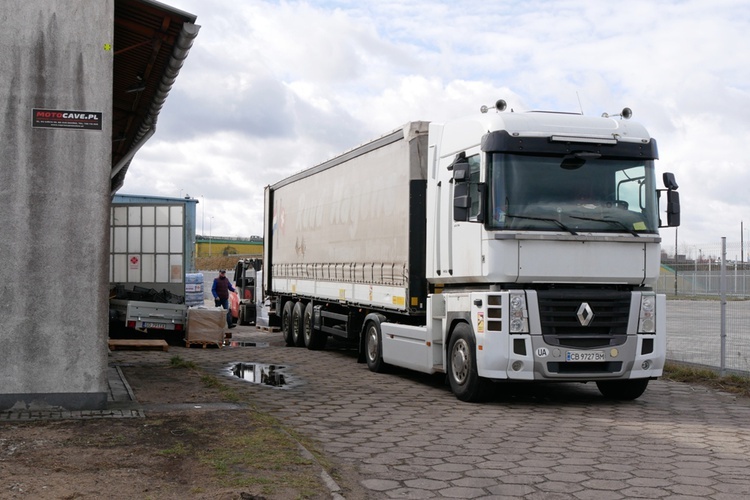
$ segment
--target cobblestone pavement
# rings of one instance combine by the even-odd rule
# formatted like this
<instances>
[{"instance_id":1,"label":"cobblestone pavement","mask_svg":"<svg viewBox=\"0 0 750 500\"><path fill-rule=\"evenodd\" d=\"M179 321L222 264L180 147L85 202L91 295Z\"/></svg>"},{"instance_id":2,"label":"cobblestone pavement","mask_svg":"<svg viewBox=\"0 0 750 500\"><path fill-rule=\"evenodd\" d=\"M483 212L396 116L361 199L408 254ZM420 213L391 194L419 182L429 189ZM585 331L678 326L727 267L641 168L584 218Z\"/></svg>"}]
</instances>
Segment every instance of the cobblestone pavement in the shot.
<instances>
[{"instance_id":1,"label":"cobblestone pavement","mask_svg":"<svg viewBox=\"0 0 750 500\"><path fill-rule=\"evenodd\" d=\"M216 349L170 347L169 351L114 351L109 355L112 367L135 363L167 363L173 355L194 362L251 397L253 404L277 417L296 430L317 440L332 462L343 462L359 470L371 498L429 498L620 499L642 498L693 499L743 499L750 496L750 400L696 386L666 381L653 381L642 398L631 402L614 402L603 399L593 384L558 384L499 386L490 401L479 405L458 402L440 376L429 376L396 369L387 374L372 374L364 364L357 364L355 352L333 346L321 352L283 346L280 333L268 333L244 326L234 329L233 346ZM283 365L287 384L282 389L251 383L233 375L230 368L239 363Z\"/></svg>"}]
</instances>

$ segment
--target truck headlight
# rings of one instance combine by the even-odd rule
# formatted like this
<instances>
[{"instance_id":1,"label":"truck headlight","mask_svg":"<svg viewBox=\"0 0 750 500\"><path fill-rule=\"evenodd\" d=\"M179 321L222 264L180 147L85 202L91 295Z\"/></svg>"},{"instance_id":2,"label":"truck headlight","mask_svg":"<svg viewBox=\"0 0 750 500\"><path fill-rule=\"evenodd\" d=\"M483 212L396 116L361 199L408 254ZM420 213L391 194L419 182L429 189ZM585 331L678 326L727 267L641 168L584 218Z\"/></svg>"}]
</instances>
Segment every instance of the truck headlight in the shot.
<instances>
[{"instance_id":1,"label":"truck headlight","mask_svg":"<svg viewBox=\"0 0 750 500\"><path fill-rule=\"evenodd\" d=\"M526 305L525 296L523 292L510 293L510 323L509 327L511 333L528 333L528 313Z\"/></svg>"},{"instance_id":2,"label":"truck headlight","mask_svg":"<svg viewBox=\"0 0 750 500\"><path fill-rule=\"evenodd\" d=\"M638 333L655 333L655 305L656 297L653 295L642 295L641 298Z\"/></svg>"}]
</instances>

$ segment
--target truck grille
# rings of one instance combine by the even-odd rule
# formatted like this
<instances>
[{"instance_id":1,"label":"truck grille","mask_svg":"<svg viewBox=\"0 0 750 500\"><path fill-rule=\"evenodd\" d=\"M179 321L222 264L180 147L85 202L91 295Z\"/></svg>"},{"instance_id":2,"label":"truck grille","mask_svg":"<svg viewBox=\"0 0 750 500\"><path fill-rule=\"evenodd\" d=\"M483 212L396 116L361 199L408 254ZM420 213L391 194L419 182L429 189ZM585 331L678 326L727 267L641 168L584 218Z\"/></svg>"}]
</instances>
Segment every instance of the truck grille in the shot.
<instances>
[{"instance_id":1,"label":"truck grille","mask_svg":"<svg viewBox=\"0 0 750 500\"><path fill-rule=\"evenodd\" d=\"M537 292L542 333L547 344L568 347L589 348L621 345L625 343L631 302L631 293L607 290L583 290L579 291L563 290L541 290ZM578 311L583 303L587 303L594 315L590 323L584 327L578 319Z\"/></svg>"}]
</instances>

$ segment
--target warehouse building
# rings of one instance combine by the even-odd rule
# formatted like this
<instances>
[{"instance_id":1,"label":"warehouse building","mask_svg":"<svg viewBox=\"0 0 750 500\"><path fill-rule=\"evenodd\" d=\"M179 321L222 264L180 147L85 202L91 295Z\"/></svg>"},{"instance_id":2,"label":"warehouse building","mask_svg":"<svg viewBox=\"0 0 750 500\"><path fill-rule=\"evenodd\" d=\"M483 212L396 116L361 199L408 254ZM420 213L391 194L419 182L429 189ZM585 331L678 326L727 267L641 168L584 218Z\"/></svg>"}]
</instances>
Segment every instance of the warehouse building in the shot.
<instances>
[{"instance_id":1,"label":"warehouse building","mask_svg":"<svg viewBox=\"0 0 750 500\"><path fill-rule=\"evenodd\" d=\"M0 410L46 408L70 410L106 408L107 398L107 367L109 213L112 197L122 185L130 163L137 151L155 133L158 116L199 30L195 16L149 0L5 0L0 7L3 24L0 39L4 62L0 80L3 97L0 128L0 254L4 260L0 270L0 341L3 347L0 359Z\"/></svg>"}]
</instances>

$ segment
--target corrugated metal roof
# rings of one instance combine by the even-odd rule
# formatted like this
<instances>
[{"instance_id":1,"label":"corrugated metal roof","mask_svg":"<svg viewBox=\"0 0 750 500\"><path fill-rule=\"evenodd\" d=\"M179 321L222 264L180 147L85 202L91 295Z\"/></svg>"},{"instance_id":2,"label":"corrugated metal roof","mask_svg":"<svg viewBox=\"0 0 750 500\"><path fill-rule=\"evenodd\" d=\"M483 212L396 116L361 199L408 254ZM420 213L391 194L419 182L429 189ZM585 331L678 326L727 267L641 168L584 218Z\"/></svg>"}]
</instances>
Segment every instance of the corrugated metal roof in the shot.
<instances>
[{"instance_id":1,"label":"corrugated metal roof","mask_svg":"<svg viewBox=\"0 0 750 500\"><path fill-rule=\"evenodd\" d=\"M130 161L137 150L153 133L159 113L199 30L195 24L196 16L152 0L115 0L114 49L112 167L111 190L113 194L122 186Z\"/></svg>"}]
</instances>

